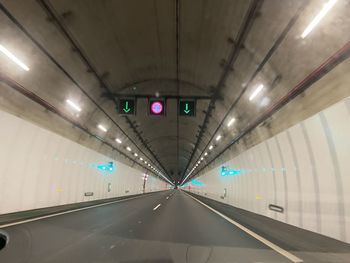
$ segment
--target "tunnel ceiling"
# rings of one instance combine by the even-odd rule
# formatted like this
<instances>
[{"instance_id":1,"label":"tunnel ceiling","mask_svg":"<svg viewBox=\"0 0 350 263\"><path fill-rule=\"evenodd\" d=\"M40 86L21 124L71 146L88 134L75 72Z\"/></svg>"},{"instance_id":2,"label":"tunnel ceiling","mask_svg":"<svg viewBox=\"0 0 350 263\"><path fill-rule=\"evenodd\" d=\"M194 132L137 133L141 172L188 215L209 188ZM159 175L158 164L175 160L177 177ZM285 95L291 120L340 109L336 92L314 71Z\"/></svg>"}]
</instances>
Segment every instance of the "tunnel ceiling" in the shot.
<instances>
[{"instance_id":1,"label":"tunnel ceiling","mask_svg":"<svg viewBox=\"0 0 350 263\"><path fill-rule=\"evenodd\" d=\"M286 94L310 72L343 46L349 37L341 32L349 32L349 1L340 1L314 32L304 39L300 37L306 26L321 8L322 1L291 1L269 0L264 1L230 0L127 0L49 0L1 0L0 22L1 26L1 44L10 48L30 66L30 72L24 72L10 63L2 68L1 72L58 109L69 115L94 134L101 137L131 157L136 152L142 157L152 163L154 168L175 181L181 181L206 151L204 163L222 149L273 103ZM180 96L202 97L197 101L197 114L194 118L177 116L177 103L175 99L168 99L166 117L152 117L147 115L147 98L138 99L136 116L122 117L116 113L116 98L121 95ZM83 109L78 117L66 103L67 98L74 100ZM254 102L249 101L250 94L260 84L264 84L264 90ZM105 134L96 127L101 123L109 129ZM233 117L236 122L228 128L227 123ZM17 105L26 111L30 105ZM223 138L216 143L215 138L220 134ZM115 138L121 138L122 144L115 143ZM215 147L211 152L208 148L211 144ZM131 153L126 150L127 146L132 148Z\"/></svg>"}]
</instances>

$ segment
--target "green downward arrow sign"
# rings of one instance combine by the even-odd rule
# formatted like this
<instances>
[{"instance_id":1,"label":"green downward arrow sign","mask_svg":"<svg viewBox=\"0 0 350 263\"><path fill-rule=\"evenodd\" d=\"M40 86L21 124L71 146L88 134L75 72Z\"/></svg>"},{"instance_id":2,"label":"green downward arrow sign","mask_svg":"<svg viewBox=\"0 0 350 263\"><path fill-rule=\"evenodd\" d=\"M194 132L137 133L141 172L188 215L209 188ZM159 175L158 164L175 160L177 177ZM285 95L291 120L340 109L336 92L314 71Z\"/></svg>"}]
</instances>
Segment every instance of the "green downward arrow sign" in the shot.
<instances>
[{"instance_id":1,"label":"green downward arrow sign","mask_svg":"<svg viewBox=\"0 0 350 263\"><path fill-rule=\"evenodd\" d=\"M132 109L129 108L128 101L125 102L125 107L123 109L124 112L127 113Z\"/></svg>"},{"instance_id":2,"label":"green downward arrow sign","mask_svg":"<svg viewBox=\"0 0 350 263\"><path fill-rule=\"evenodd\" d=\"M188 109L188 103L186 103L185 106L185 110L183 111L187 114L190 113L191 110Z\"/></svg>"}]
</instances>

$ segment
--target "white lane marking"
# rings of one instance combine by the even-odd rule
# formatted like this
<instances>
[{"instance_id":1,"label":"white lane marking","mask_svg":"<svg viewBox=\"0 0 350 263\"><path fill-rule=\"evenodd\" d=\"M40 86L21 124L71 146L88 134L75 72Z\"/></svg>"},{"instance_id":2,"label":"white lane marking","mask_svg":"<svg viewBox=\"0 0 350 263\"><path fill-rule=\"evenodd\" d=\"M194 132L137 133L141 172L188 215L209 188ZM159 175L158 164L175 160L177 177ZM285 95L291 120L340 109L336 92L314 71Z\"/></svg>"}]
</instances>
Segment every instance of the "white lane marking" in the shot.
<instances>
[{"instance_id":1,"label":"white lane marking","mask_svg":"<svg viewBox=\"0 0 350 263\"><path fill-rule=\"evenodd\" d=\"M224 215L218 211L202 202L194 197L183 191L184 192L193 199L209 209L223 218L240 229L253 237L272 249L287 258L291 261L295 263L299 263L303 262L303 260L294 255L280 247L276 245L264 238L247 228L235 221L228 217Z\"/></svg>"},{"instance_id":2,"label":"white lane marking","mask_svg":"<svg viewBox=\"0 0 350 263\"><path fill-rule=\"evenodd\" d=\"M157 206L153 208L153 212L154 211L160 207L161 205L162 204L158 204Z\"/></svg>"},{"instance_id":3,"label":"white lane marking","mask_svg":"<svg viewBox=\"0 0 350 263\"><path fill-rule=\"evenodd\" d=\"M120 202L126 201L142 197L145 197L142 195L140 196L139 196L128 198L110 202L105 203L91 206L86 207L67 211L53 214L48 215L34 218L16 222L2 225L0 225L0 228L4 228L21 224L27 223L44 219L62 215L80 211L98 207L107 205Z\"/></svg>"}]
</instances>

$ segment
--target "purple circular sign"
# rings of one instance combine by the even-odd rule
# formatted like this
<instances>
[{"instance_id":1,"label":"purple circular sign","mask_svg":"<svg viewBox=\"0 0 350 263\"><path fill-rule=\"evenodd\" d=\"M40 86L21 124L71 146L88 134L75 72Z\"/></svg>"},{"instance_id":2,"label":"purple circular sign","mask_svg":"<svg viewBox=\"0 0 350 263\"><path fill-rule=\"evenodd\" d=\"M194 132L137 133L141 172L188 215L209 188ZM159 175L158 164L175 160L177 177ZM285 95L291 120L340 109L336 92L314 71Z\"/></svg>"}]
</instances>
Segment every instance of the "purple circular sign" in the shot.
<instances>
[{"instance_id":1,"label":"purple circular sign","mask_svg":"<svg viewBox=\"0 0 350 263\"><path fill-rule=\"evenodd\" d=\"M161 102L157 101L153 102L152 101L151 108L152 113L157 115L162 113L163 109L163 106Z\"/></svg>"}]
</instances>

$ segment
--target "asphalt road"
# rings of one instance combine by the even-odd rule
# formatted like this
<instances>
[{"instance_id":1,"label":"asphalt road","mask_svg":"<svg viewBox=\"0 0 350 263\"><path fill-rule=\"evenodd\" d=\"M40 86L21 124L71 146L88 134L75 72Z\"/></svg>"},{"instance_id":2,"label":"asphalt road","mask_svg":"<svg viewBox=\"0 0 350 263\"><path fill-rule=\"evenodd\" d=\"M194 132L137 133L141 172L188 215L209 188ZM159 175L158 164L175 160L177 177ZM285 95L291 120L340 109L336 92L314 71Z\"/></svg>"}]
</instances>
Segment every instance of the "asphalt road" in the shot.
<instances>
[{"instance_id":1,"label":"asphalt road","mask_svg":"<svg viewBox=\"0 0 350 263\"><path fill-rule=\"evenodd\" d=\"M169 190L111 204L27 223L9 227L3 229L10 235L10 241L7 247L0 252L0 263L23 263L37 263L50 262L69 263L92 262L105 263L109 262L138 263L156 263L185 262L196 263L213 262L217 263L224 262L234 263L238 262L265 263L290 262L290 261L203 206L181 191L177 190Z\"/></svg>"}]
</instances>

